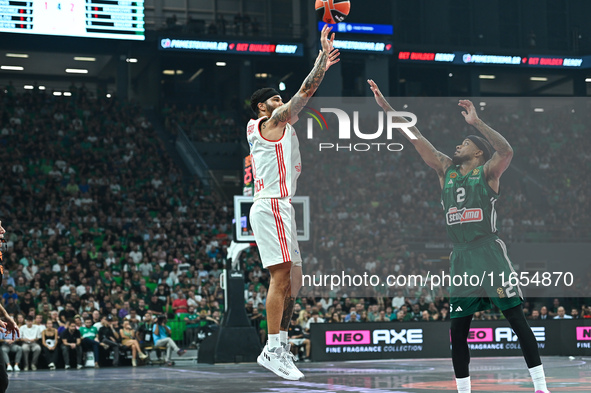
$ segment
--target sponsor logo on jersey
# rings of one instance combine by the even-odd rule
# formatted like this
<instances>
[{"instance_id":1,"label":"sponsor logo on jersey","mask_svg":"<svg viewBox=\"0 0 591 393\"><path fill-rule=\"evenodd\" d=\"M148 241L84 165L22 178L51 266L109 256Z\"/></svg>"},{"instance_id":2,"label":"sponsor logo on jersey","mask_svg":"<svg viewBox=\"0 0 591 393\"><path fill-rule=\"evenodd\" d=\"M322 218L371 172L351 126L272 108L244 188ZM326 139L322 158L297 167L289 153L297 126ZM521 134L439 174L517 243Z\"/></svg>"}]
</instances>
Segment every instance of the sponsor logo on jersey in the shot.
<instances>
[{"instance_id":1,"label":"sponsor logo on jersey","mask_svg":"<svg viewBox=\"0 0 591 393\"><path fill-rule=\"evenodd\" d=\"M454 172L450 173L450 179L453 179L457 177L457 172Z\"/></svg>"},{"instance_id":2,"label":"sponsor logo on jersey","mask_svg":"<svg viewBox=\"0 0 591 393\"><path fill-rule=\"evenodd\" d=\"M247 129L247 135L250 135L254 133L254 130L255 124L250 124Z\"/></svg>"},{"instance_id":3,"label":"sponsor logo on jersey","mask_svg":"<svg viewBox=\"0 0 591 393\"><path fill-rule=\"evenodd\" d=\"M453 184L453 181L450 179L447 184L449 185Z\"/></svg>"},{"instance_id":4,"label":"sponsor logo on jersey","mask_svg":"<svg viewBox=\"0 0 591 393\"><path fill-rule=\"evenodd\" d=\"M295 167L295 168L297 172L301 172L301 163L298 163Z\"/></svg>"},{"instance_id":5,"label":"sponsor logo on jersey","mask_svg":"<svg viewBox=\"0 0 591 393\"><path fill-rule=\"evenodd\" d=\"M502 287L498 287L496 291L499 296L499 298L504 298L506 297L504 289Z\"/></svg>"},{"instance_id":6,"label":"sponsor logo on jersey","mask_svg":"<svg viewBox=\"0 0 591 393\"><path fill-rule=\"evenodd\" d=\"M472 171L472 175L475 176L479 174L480 170L477 168L476 168Z\"/></svg>"},{"instance_id":7,"label":"sponsor logo on jersey","mask_svg":"<svg viewBox=\"0 0 591 393\"><path fill-rule=\"evenodd\" d=\"M452 225L471 222L478 222L483 220L483 214L482 209L478 208L470 208L472 209L465 208L457 210L457 207L451 207L446 214L447 225Z\"/></svg>"},{"instance_id":8,"label":"sponsor logo on jersey","mask_svg":"<svg viewBox=\"0 0 591 393\"><path fill-rule=\"evenodd\" d=\"M460 312L464 310L460 307L462 306L458 306L454 311L456 312Z\"/></svg>"}]
</instances>

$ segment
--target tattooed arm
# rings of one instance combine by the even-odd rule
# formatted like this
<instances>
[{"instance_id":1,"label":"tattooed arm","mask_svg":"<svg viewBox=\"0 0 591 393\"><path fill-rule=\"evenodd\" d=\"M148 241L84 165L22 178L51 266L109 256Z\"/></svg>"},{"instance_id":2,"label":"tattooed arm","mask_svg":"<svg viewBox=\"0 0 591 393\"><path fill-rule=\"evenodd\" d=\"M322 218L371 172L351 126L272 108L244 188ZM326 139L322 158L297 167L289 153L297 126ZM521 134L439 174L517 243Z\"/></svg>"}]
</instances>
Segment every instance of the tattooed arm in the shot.
<instances>
[{"instance_id":1,"label":"tattooed arm","mask_svg":"<svg viewBox=\"0 0 591 393\"><path fill-rule=\"evenodd\" d=\"M317 58L313 68L310 73L304 81L298 92L294 95L290 101L276 109L270 118L262 123L261 130L266 134L268 139L277 140L281 138L286 123L296 119L298 114L306 104L310 98L315 92L320 84L328 67L337 61L331 61L331 53L333 48L334 32L329 40L328 35L332 28L325 25L321 33L321 38L322 50Z\"/></svg>"},{"instance_id":2,"label":"tattooed arm","mask_svg":"<svg viewBox=\"0 0 591 393\"><path fill-rule=\"evenodd\" d=\"M489 184L494 191L498 192L499 186L499 180L501 176L510 164L513 156L513 149L504 137L481 120L478 116L475 108L472 102L468 100L460 100L459 105L465 109L462 113L467 123L477 128L493 147L495 151L491 158L484 164L484 174Z\"/></svg>"},{"instance_id":3,"label":"tattooed arm","mask_svg":"<svg viewBox=\"0 0 591 393\"><path fill-rule=\"evenodd\" d=\"M436 171L442 188L446 170L453 164L451 158L437 150L420 132L415 126L406 128L418 139L412 139L404 132L400 128L399 130L413 145L425 163ZM394 110L386 100L376 84L373 80L367 80L378 104L386 112L392 112ZM393 121L397 123L402 123L409 121L402 117L394 117Z\"/></svg>"}]
</instances>

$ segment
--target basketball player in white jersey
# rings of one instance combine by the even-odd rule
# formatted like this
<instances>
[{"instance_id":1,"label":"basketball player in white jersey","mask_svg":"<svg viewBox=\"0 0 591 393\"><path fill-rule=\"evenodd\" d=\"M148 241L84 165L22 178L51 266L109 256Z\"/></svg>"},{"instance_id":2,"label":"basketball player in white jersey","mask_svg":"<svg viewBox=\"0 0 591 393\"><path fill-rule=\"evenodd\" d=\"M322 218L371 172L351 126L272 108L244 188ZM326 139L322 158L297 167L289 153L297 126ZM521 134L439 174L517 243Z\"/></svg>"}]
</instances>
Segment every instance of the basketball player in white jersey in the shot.
<instances>
[{"instance_id":1,"label":"basketball player in white jersey","mask_svg":"<svg viewBox=\"0 0 591 393\"><path fill-rule=\"evenodd\" d=\"M270 271L271 279L266 302L268 335L268 342L257 360L259 364L283 378L290 380L298 380L304 377L294 364L289 348L287 332L293 311L294 303L302 283L302 260L298 244L294 211L291 205L291 197L295 194L297 181L302 167L297 136L293 126L299 113L319 86L327 69L338 60L338 50L333 51L334 33L328 38L331 28L325 26L321 33L321 41L322 49L316 60L314 67L292 99L284 104L278 92L271 88L258 89L251 97L251 107L257 118L249 121L247 128L247 138L252 159L255 186L254 203L250 212L250 219L263 266Z\"/></svg>"}]
</instances>

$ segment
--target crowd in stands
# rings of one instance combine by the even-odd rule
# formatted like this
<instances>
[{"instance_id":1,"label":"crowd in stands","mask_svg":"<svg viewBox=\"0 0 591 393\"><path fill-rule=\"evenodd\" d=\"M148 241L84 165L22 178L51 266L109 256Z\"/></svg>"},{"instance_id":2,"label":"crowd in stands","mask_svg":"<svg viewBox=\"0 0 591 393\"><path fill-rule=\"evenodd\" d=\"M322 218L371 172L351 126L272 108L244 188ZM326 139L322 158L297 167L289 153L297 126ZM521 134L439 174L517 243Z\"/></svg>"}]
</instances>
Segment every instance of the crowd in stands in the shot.
<instances>
[{"instance_id":1,"label":"crowd in stands","mask_svg":"<svg viewBox=\"0 0 591 393\"><path fill-rule=\"evenodd\" d=\"M166 18L164 27L162 28L170 32L179 32L201 34L220 35L249 36L258 36L261 30L262 25L256 16L252 17L246 13L237 13L231 18L226 19L226 16L222 13L218 13L216 19L208 21L201 19L195 19L190 15L187 16L186 20L182 21L177 18L176 13Z\"/></svg>"},{"instance_id":2,"label":"crowd in stands","mask_svg":"<svg viewBox=\"0 0 591 393\"><path fill-rule=\"evenodd\" d=\"M237 124L232 115L218 111L217 107L210 108L206 105L195 105L189 104L181 107L174 104L165 104L161 113L165 123L166 131L171 135L175 136L178 132L179 125L187 135L189 139L198 142L229 142L238 143L243 138L241 125Z\"/></svg>"},{"instance_id":3,"label":"crowd in stands","mask_svg":"<svg viewBox=\"0 0 591 393\"><path fill-rule=\"evenodd\" d=\"M111 318L116 329L125 329L119 343L133 351L133 358L142 358L142 340L135 343L137 331L144 315L167 316L173 329L167 334L178 344L190 344L183 335L187 325L192 329L217 325L223 309L223 293L219 285L220 265L223 261L231 220L231 204L201 189L198 179L185 182L181 173L161 146L151 124L145 119L139 106L112 98L90 99L85 88L73 89L71 97L57 97L40 90L19 94L8 88L0 93L0 161L6 173L1 179L0 215L6 228L2 293L5 308L24 326L26 317L33 317L36 326L47 326L48 321L57 329L66 329L72 320L79 330L90 320L94 325L103 317ZM12 338L4 337L11 358L18 356L18 348L28 348L21 342L11 343Z\"/></svg>"}]
</instances>

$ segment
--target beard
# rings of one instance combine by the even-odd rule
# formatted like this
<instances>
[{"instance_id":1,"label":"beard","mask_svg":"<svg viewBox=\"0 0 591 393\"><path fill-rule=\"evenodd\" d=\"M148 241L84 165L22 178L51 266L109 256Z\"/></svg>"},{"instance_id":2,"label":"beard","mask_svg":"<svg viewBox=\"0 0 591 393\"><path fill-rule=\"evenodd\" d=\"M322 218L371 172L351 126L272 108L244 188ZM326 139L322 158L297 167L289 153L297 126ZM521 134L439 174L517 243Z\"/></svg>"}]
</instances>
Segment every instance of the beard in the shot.
<instances>
[{"instance_id":1,"label":"beard","mask_svg":"<svg viewBox=\"0 0 591 393\"><path fill-rule=\"evenodd\" d=\"M452 161L454 165L460 165L464 162L466 161L466 157L458 156L454 154L452 157Z\"/></svg>"}]
</instances>

